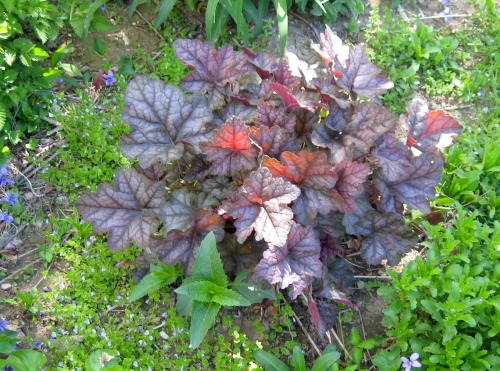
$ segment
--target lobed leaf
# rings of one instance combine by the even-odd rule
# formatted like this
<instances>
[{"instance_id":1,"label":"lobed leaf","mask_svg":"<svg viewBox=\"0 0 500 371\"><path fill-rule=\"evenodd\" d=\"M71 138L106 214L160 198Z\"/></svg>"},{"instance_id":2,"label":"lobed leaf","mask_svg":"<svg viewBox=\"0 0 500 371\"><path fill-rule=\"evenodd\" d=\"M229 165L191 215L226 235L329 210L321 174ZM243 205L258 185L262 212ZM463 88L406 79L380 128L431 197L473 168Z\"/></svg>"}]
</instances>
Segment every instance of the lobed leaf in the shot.
<instances>
[{"instance_id":1,"label":"lobed leaf","mask_svg":"<svg viewBox=\"0 0 500 371\"><path fill-rule=\"evenodd\" d=\"M364 45L358 45L349 48L349 57L345 64L335 59L335 69L339 71L341 75L337 80L337 84L342 88L349 92L355 93L365 98L370 99L375 102L380 103L379 96L395 86L382 74L382 70L369 61Z\"/></svg>"},{"instance_id":2,"label":"lobed leaf","mask_svg":"<svg viewBox=\"0 0 500 371\"><path fill-rule=\"evenodd\" d=\"M322 265L320 258L321 245L318 238L312 227L303 227L291 221L291 228L285 244L281 246L270 245L268 250L264 251L263 259L259 262L255 268L255 276L265 280L271 284L279 283L282 290L292 285L291 297L294 299L308 286L310 277L321 277Z\"/></svg>"},{"instance_id":3,"label":"lobed leaf","mask_svg":"<svg viewBox=\"0 0 500 371\"><path fill-rule=\"evenodd\" d=\"M209 94L209 103L212 108L220 105L226 95L226 87L233 83L237 84L241 79L243 75L249 72L248 60L246 56L243 52L238 52L233 50L232 46L227 44L223 46L217 51L211 43L198 40L179 39L174 42L173 48L178 58L186 65L195 69L182 79L181 83L181 87L192 93Z\"/></svg>"},{"instance_id":4,"label":"lobed leaf","mask_svg":"<svg viewBox=\"0 0 500 371\"><path fill-rule=\"evenodd\" d=\"M221 219L218 215L214 215L211 211L203 209L199 209L191 215L190 222L191 228L185 231L173 230L161 237L153 237L149 247L154 254L156 254L163 263L173 265L181 262L185 274L190 274L193 266L196 254L203 239L210 231L213 231L217 240L222 240L224 232L221 225Z\"/></svg>"},{"instance_id":5,"label":"lobed leaf","mask_svg":"<svg viewBox=\"0 0 500 371\"><path fill-rule=\"evenodd\" d=\"M341 163L337 163L335 167L335 172L338 174L339 178L336 184L336 188L345 201L340 206L340 211L344 213L352 213L355 209L355 205L354 196L355 196L363 192L363 185L366 181L368 176L371 172L370 166L368 164L355 162L345 162Z\"/></svg>"},{"instance_id":6,"label":"lobed leaf","mask_svg":"<svg viewBox=\"0 0 500 371\"><path fill-rule=\"evenodd\" d=\"M261 168L250 174L236 195L223 202L220 210L220 214L226 214L236 219L235 225L239 243L243 243L254 230L256 241L263 239L270 244L281 246L285 244L290 230L290 222L293 217L293 213L287 205L300 195L300 189L284 179L273 177L268 168Z\"/></svg>"},{"instance_id":7,"label":"lobed leaf","mask_svg":"<svg viewBox=\"0 0 500 371\"><path fill-rule=\"evenodd\" d=\"M276 177L282 177L298 185L301 189L301 194L293 206L294 213L298 221L303 224L311 224L318 213L326 216L330 211L340 209L343 198L334 187L339 177L328 160L326 153L322 151L308 152L303 150L297 155L291 152L283 152L281 159L282 164L276 160L268 157L264 158L262 165L270 169L271 174Z\"/></svg>"},{"instance_id":8,"label":"lobed leaf","mask_svg":"<svg viewBox=\"0 0 500 371\"><path fill-rule=\"evenodd\" d=\"M178 87L165 84L159 80L138 76L129 83L125 95L126 108L122 113L123 120L127 122L131 129L130 133L121 138L120 147L126 157L131 160L138 158L141 167L146 168L159 161L165 164L183 157L185 150L184 146L191 146L198 154L200 142L208 140L213 116L209 109L204 97L200 95L191 95L187 99Z\"/></svg>"},{"instance_id":9,"label":"lobed leaf","mask_svg":"<svg viewBox=\"0 0 500 371\"><path fill-rule=\"evenodd\" d=\"M98 233L109 232L108 243L110 250L117 251L125 249L132 242L142 248L149 246L150 235L158 230L158 216L160 209L165 204L165 190L162 184L151 181L144 176L139 174L134 169L119 169L115 174L115 187L109 184L103 184L98 187L95 193L86 193L76 201L76 207L84 219L92 223L94 231Z\"/></svg>"},{"instance_id":10,"label":"lobed leaf","mask_svg":"<svg viewBox=\"0 0 500 371\"><path fill-rule=\"evenodd\" d=\"M386 180L379 170L374 172L374 183L382 195L378 208L383 211L402 212L403 203L404 204L427 213L432 212L427 199L435 196L435 188L439 183L444 165L442 158L436 157L429 153L422 153L420 156L413 158L406 169L406 175L393 181Z\"/></svg>"},{"instance_id":11,"label":"lobed leaf","mask_svg":"<svg viewBox=\"0 0 500 371\"><path fill-rule=\"evenodd\" d=\"M208 171L215 175L235 175L241 173L242 171L254 168L256 164L255 160L257 152L249 137L249 127L238 117L234 116L225 122L220 129L216 129L213 133L213 140L201 144L201 151L206 157L206 159L212 163Z\"/></svg>"}]
</instances>

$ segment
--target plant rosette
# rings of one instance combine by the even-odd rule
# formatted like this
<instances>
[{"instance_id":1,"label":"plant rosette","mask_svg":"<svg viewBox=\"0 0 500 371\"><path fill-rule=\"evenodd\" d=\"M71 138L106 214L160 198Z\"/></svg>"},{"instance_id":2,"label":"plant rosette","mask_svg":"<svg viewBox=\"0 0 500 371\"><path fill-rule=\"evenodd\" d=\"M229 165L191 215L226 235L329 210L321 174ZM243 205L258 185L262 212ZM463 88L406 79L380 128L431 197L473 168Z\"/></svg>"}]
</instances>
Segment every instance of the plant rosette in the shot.
<instances>
[{"instance_id":1,"label":"plant rosette","mask_svg":"<svg viewBox=\"0 0 500 371\"><path fill-rule=\"evenodd\" d=\"M429 111L424 101L416 98L408 103L406 115L396 115L380 104L379 96L394 86L369 59L363 45L347 46L328 27L315 48L325 63L327 72L323 76L307 81L292 74L286 61L249 50L237 51L227 44L217 50L209 42L181 39L174 42L174 49L180 60L193 69L181 82L181 88L142 76L134 78L127 87L122 117L131 130L120 139L120 149L129 160L139 162L132 168L121 168L115 173L114 185L104 184L79 198L76 205L84 219L92 223L95 232L108 232L108 246L113 251L123 250L131 243L149 251L147 255L168 265L180 264L186 276L191 274L200 243L209 232L213 231L226 273L234 274L246 268L253 269L253 279L288 290L292 299L303 293L307 294L309 308L321 336L329 325L325 315L333 309L330 300L351 304L330 278L350 274L333 262L340 260L345 243L352 239L361 240L360 254L369 265L377 265L385 259L393 266L418 242L417 235L405 225L403 214L405 207L430 212L429 199L433 197L443 169L442 148L451 144L450 137L461 132L462 126L443 110Z\"/></svg>"}]
</instances>

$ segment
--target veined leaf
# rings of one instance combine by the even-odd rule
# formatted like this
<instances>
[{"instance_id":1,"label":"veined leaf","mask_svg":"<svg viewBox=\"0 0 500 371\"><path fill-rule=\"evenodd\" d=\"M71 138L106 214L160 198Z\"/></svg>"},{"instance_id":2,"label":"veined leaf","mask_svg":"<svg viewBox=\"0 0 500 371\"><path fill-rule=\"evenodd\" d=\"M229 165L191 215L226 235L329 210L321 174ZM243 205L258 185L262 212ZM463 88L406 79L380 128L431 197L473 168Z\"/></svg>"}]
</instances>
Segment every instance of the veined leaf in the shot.
<instances>
[{"instance_id":1,"label":"veined leaf","mask_svg":"<svg viewBox=\"0 0 500 371\"><path fill-rule=\"evenodd\" d=\"M213 325L216 317L221 307L221 305L213 302L207 303L196 301L194 301L192 305L192 313L190 331L190 340L192 348L197 348L201 343L208 331Z\"/></svg>"},{"instance_id":2,"label":"veined leaf","mask_svg":"<svg viewBox=\"0 0 500 371\"><path fill-rule=\"evenodd\" d=\"M198 251L193 268L192 280L206 280L212 282L221 287L226 287L228 283L221 259L216 246L216 241L214 233L210 232L203 240Z\"/></svg>"},{"instance_id":3,"label":"veined leaf","mask_svg":"<svg viewBox=\"0 0 500 371\"><path fill-rule=\"evenodd\" d=\"M230 289L218 285L213 282L204 280L202 281L197 281L182 285L174 291L179 294L190 296L193 300L207 303L214 302L226 306L248 306L252 304L240 294Z\"/></svg>"},{"instance_id":4,"label":"veined leaf","mask_svg":"<svg viewBox=\"0 0 500 371\"><path fill-rule=\"evenodd\" d=\"M169 285L174 282L181 274L180 269L176 266L172 266L161 264L156 266L155 265L151 265L149 274L142 278L140 282L135 286L129 298L129 302L135 301L146 295L157 291L164 287Z\"/></svg>"}]
</instances>

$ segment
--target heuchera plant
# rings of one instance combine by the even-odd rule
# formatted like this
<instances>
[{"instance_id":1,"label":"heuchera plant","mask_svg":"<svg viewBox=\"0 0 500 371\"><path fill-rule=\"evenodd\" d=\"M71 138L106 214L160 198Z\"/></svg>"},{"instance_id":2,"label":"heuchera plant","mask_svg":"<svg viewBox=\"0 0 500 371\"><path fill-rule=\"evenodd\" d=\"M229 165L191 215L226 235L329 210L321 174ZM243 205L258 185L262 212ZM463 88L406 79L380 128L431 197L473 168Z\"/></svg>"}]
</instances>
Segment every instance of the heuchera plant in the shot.
<instances>
[{"instance_id":1,"label":"heuchera plant","mask_svg":"<svg viewBox=\"0 0 500 371\"><path fill-rule=\"evenodd\" d=\"M292 299L303 293L307 296L311 313L321 334L327 328L332 307L325 298L350 303L338 288L346 269L339 262L343 247L352 239L360 242L360 254L371 266L386 260L393 266L417 241L416 233L406 227L402 214L405 206L427 212L431 210L427 199L433 197L443 169L441 149L450 144L450 136L460 133L462 126L442 110L429 112L426 103L418 98L409 102L407 115L398 116L380 104L379 96L394 86L369 59L363 45L347 46L328 27L315 47L327 67L324 75L309 80L293 75L287 61L249 50L235 51L228 44L216 51L213 45L196 40L177 40L174 45L177 56L193 70L182 80L181 86L190 96L178 87L140 75L129 83L125 96L126 107L121 117L130 125L130 133L121 138L120 147L127 158L139 161L135 167L116 171L115 185L103 184L95 192L83 195L77 202L78 210L97 232L108 232L109 248L114 251L125 249L131 242L142 248L147 259L168 264L181 264L186 275L190 274L201 240L211 231L215 234L226 271L236 272L246 268L252 269L254 279L289 288Z\"/></svg>"}]
</instances>

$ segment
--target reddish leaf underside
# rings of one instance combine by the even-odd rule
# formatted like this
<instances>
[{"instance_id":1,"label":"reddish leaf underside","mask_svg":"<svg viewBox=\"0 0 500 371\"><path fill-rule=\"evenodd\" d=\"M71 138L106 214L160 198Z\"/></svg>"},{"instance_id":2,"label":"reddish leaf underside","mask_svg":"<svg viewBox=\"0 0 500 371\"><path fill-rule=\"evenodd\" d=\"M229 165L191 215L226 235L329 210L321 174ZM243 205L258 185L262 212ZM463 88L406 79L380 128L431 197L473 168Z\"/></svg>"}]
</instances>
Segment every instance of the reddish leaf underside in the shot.
<instances>
[{"instance_id":1,"label":"reddish leaf underside","mask_svg":"<svg viewBox=\"0 0 500 371\"><path fill-rule=\"evenodd\" d=\"M255 238L258 242L263 239L270 244L281 246L286 243L291 221L293 217L292 211L287 205L300 195L300 189L284 179L273 177L268 168L261 168L250 174L235 196L223 202L220 210L220 214L226 214L236 219L234 223L239 243L243 243L251 233L255 231Z\"/></svg>"},{"instance_id":2,"label":"reddish leaf underside","mask_svg":"<svg viewBox=\"0 0 500 371\"><path fill-rule=\"evenodd\" d=\"M115 174L115 187L109 184L103 184L98 187L95 193L87 193L80 197L76 203L77 209L84 219L92 223L95 232L109 232L108 243L110 250L117 251L127 248L131 242L142 248L148 247L151 234L158 230L158 214L165 201L165 190L162 184L153 182L133 169L119 169Z\"/></svg>"},{"instance_id":3,"label":"reddish leaf underside","mask_svg":"<svg viewBox=\"0 0 500 371\"><path fill-rule=\"evenodd\" d=\"M311 111L315 111L315 103L310 100L308 96L304 94L304 92L293 93L290 89L283 85L278 83L273 82L269 82L268 85L279 95L282 100L286 109L294 108L302 108Z\"/></svg>"},{"instance_id":4,"label":"reddish leaf underside","mask_svg":"<svg viewBox=\"0 0 500 371\"><path fill-rule=\"evenodd\" d=\"M303 227L298 224L291 222L290 232L287 237L286 243L280 247L270 244L269 249L265 251L262 259L257 265L255 269L255 275L265 280L271 284L281 283L281 290L292 286L291 298L294 299L308 287L310 277L321 277L322 271L322 264L320 260L320 253L321 249L319 240L312 227Z\"/></svg>"},{"instance_id":5,"label":"reddish leaf underside","mask_svg":"<svg viewBox=\"0 0 500 371\"><path fill-rule=\"evenodd\" d=\"M201 144L201 151L211 163L209 171L215 175L234 175L239 173L243 170L254 168L256 164L256 158L257 152L249 137L249 128L240 118L233 116L224 123L221 128L214 131L212 140Z\"/></svg>"},{"instance_id":6,"label":"reddish leaf underside","mask_svg":"<svg viewBox=\"0 0 500 371\"><path fill-rule=\"evenodd\" d=\"M126 157L131 160L138 158L141 167L146 168L159 161L165 164L181 158L185 154L185 145L192 146L195 152L199 151L199 143L209 139L209 133L211 129L212 114L209 109L204 97L200 95L192 95L186 99L184 94L178 87L165 84L159 80L138 76L129 83L125 95L126 107L122 114L123 120L128 123L131 129L130 133L122 137L120 143L120 148Z\"/></svg>"}]
</instances>

